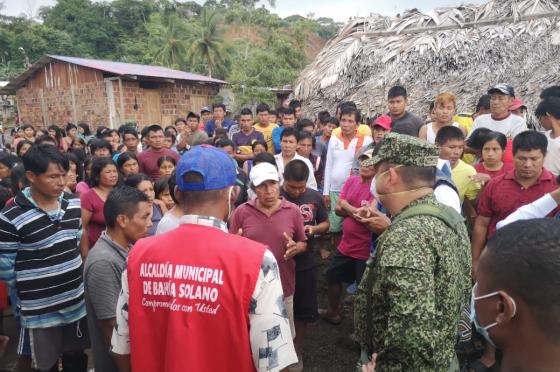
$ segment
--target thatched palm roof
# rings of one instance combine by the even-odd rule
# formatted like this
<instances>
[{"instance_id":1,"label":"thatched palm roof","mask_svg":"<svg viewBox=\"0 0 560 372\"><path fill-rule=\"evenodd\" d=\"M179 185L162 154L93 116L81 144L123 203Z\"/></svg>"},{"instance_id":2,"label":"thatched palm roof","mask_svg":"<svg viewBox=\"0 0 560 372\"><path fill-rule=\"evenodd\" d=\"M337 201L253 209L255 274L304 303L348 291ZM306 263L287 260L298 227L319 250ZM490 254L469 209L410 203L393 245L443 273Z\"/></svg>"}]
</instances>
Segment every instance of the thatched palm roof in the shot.
<instances>
[{"instance_id":1,"label":"thatched palm roof","mask_svg":"<svg viewBox=\"0 0 560 372\"><path fill-rule=\"evenodd\" d=\"M393 18L376 15L352 20L337 36L328 43L317 57L301 74L295 87L295 96L304 101L304 105L309 113L332 108L334 104L344 100L354 100L363 111L384 110L386 92L393 85L398 83L408 87L413 112L425 113L429 102L440 92L449 91L457 93L459 110L472 109L481 94L485 93L489 86L498 82L510 82L523 99L534 104L542 87L560 83L560 0L493 0L483 5L468 5L435 9L425 14L413 9Z\"/></svg>"}]
</instances>

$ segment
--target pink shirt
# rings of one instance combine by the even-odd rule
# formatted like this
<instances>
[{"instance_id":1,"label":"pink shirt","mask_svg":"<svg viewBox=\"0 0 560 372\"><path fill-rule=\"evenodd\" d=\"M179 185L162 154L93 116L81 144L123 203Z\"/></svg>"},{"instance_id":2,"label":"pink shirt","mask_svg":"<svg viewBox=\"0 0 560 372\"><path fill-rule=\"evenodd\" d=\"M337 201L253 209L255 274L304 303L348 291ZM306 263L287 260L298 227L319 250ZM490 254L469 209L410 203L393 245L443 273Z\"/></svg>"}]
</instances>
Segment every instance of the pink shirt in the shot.
<instances>
[{"instance_id":1,"label":"pink shirt","mask_svg":"<svg viewBox=\"0 0 560 372\"><path fill-rule=\"evenodd\" d=\"M283 291L285 297L293 295L295 287L295 260L292 258L286 261L284 257L287 242L283 235L284 231L297 242L304 241L307 239L304 231L304 221L302 215L298 206L282 198L280 207L269 217L257 209L256 205L256 200L250 201L238 207L233 214L229 222L230 226L229 229L231 233L237 233L241 227L243 231L243 236L266 245L276 258L279 268Z\"/></svg>"},{"instance_id":2,"label":"pink shirt","mask_svg":"<svg viewBox=\"0 0 560 372\"><path fill-rule=\"evenodd\" d=\"M345 217L342 226L342 238L338 248L341 253L350 257L361 260L368 260L370 253L372 234L364 225L358 222L353 217ZM339 198L346 201L351 205L357 208L361 207L363 201L367 201L369 205L374 199L370 191L371 181L362 183L360 176L351 176L344 184Z\"/></svg>"},{"instance_id":3,"label":"pink shirt","mask_svg":"<svg viewBox=\"0 0 560 372\"><path fill-rule=\"evenodd\" d=\"M94 189L90 189L80 196L81 207L92 213L88 228L88 240L90 250L95 244L100 236L102 231L106 228L104 215L103 212L105 202L101 199Z\"/></svg>"}]
</instances>

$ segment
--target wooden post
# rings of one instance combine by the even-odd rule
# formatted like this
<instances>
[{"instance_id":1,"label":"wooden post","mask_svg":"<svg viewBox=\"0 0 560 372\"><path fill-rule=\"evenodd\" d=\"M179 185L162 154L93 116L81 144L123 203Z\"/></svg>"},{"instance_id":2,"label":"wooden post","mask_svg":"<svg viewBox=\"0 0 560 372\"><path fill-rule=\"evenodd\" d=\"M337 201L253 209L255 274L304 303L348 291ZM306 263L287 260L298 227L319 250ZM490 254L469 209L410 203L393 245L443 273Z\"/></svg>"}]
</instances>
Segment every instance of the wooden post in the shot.
<instances>
[{"instance_id":1,"label":"wooden post","mask_svg":"<svg viewBox=\"0 0 560 372\"><path fill-rule=\"evenodd\" d=\"M120 116L119 114L120 120L120 125L124 124L125 120L124 100L124 94L123 89L122 78L120 77L118 79L119 85L119 89L120 109Z\"/></svg>"}]
</instances>

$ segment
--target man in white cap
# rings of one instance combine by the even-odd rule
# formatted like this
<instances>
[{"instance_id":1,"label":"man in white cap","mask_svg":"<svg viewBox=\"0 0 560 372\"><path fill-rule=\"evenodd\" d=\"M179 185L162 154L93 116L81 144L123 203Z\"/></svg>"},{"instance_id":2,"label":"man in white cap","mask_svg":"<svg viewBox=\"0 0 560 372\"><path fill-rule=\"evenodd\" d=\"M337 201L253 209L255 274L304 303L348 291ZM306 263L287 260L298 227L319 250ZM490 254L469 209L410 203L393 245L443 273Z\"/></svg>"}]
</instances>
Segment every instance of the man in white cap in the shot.
<instances>
[{"instance_id":1,"label":"man in white cap","mask_svg":"<svg viewBox=\"0 0 560 372\"><path fill-rule=\"evenodd\" d=\"M257 196L255 200L250 201L238 207L233 214L230 223L230 232L239 234L250 239L265 244L274 255L278 263L284 296L284 300L290 323L292 334L295 338L295 329L293 311L293 296L295 288L295 277L296 273L294 256L303 252L307 249L303 218L298 206L280 197L280 187L278 171L275 166L269 163L260 163L253 167L250 173L250 186Z\"/></svg>"}]
</instances>

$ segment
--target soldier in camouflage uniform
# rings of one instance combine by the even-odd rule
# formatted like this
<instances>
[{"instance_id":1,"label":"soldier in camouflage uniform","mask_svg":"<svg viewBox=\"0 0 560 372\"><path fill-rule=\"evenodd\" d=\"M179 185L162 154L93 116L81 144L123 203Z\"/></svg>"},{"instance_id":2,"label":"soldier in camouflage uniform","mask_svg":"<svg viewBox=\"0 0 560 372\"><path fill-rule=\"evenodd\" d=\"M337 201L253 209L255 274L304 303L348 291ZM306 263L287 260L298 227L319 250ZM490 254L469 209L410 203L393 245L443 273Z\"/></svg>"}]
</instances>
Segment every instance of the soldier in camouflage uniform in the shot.
<instances>
[{"instance_id":1,"label":"soldier in camouflage uniform","mask_svg":"<svg viewBox=\"0 0 560 372\"><path fill-rule=\"evenodd\" d=\"M463 218L452 209L436 201L432 189L439 150L435 147L414 137L390 133L378 146L374 155L368 162L376 166L377 173L371 190L392 216L391 225L379 238L375 254L368 262L359 290L355 305L355 326L357 335L362 347L362 357L359 363L359 369L373 353L377 354L376 371L446 371L459 370L454 348L457 338L457 327L462 308L467 304L470 292L470 277L471 269L470 244Z\"/></svg>"}]
</instances>

